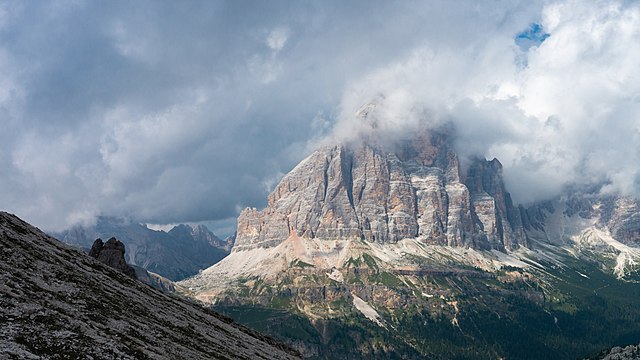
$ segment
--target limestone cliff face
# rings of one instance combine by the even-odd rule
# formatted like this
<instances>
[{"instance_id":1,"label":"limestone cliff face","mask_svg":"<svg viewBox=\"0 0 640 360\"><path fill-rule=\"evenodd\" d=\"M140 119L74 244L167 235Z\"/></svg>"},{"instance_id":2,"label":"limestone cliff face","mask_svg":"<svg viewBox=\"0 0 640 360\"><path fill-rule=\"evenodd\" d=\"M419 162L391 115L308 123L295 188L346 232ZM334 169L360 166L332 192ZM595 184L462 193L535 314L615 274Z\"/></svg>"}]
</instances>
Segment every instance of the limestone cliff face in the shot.
<instances>
[{"instance_id":1,"label":"limestone cliff face","mask_svg":"<svg viewBox=\"0 0 640 360\"><path fill-rule=\"evenodd\" d=\"M501 244L508 248L514 248L520 245L529 246L523 225L527 220L527 215L513 204L510 194L506 191L502 178L502 166L497 159L487 161L477 159L466 172L465 183L472 195L472 203L475 214L482 225L482 229L488 241L492 248L499 248Z\"/></svg>"},{"instance_id":2,"label":"limestone cliff face","mask_svg":"<svg viewBox=\"0 0 640 360\"><path fill-rule=\"evenodd\" d=\"M429 244L479 248L505 249L527 244L520 212L513 204L502 183L501 166L498 161L473 160L468 170L463 172L451 141L450 129L445 128L438 130L432 130L393 145L365 142L338 145L320 149L304 160L285 177L269 196L267 208L261 211L246 208L239 217L235 251L257 247L274 247L292 235L302 238L335 239L360 239L371 242L388 243L407 238L419 238Z\"/></svg>"}]
</instances>

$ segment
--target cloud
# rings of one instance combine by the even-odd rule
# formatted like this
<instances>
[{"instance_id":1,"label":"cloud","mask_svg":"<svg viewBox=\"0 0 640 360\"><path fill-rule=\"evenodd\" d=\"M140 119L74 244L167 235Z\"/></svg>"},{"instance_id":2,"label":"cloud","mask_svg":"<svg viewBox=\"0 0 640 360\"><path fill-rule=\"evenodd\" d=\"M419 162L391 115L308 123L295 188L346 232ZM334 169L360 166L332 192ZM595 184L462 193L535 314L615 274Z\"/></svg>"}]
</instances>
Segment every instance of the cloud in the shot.
<instances>
[{"instance_id":1,"label":"cloud","mask_svg":"<svg viewBox=\"0 0 640 360\"><path fill-rule=\"evenodd\" d=\"M365 103L380 98L379 123L390 135L429 123L453 120L459 124L461 153L500 157L511 189L522 201L550 196L567 183L610 180L610 191L637 191L637 165L638 73L634 68L638 54L638 6L631 3L536 2L504 0L489 5L472 1L254 2L150 2L4 3L0 5L0 117L4 131L0 135L0 205L45 229L57 230L78 222L90 222L95 215L123 216L154 224L207 221L226 227L244 206L264 207L269 187L306 155L310 147L326 136L349 137L361 130L351 116ZM515 37L537 22L550 37L524 51L515 42Z\"/></svg>"},{"instance_id":2,"label":"cloud","mask_svg":"<svg viewBox=\"0 0 640 360\"><path fill-rule=\"evenodd\" d=\"M539 22L523 31L509 33L500 28L493 32L480 33L464 48L434 50L435 44L425 44L406 58L373 72L359 80L344 93L342 117L336 128L336 134L352 134L358 130L344 130L359 125L353 115L359 103L384 95L376 111L383 128L413 131L425 121L432 123L452 121L458 130L458 148L463 156L483 155L489 158L496 157L503 163L507 184L519 202L528 202L557 196L566 185L606 183L605 190L630 195L640 194L638 186L640 175L638 163L640 115L640 74L637 70L637 60L640 56L640 4L626 2L595 2L563 1L544 5ZM535 41L524 46L521 41L522 34ZM524 68L520 62L522 58L527 59Z\"/></svg>"},{"instance_id":3,"label":"cloud","mask_svg":"<svg viewBox=\"0 0 640 360\"><path fill-rule=\"evenodd\" d=\"M350 41L340 30L326 31L344 23L358 7L335 4L282 4L218 2L189 4L144 2L133 4L118 2L99 5L81 1L77 3L28 3L3 5L0 38L0 109L3 131L0 135L0 205L45 229L58 230L78 222L87 222L97 214L128 217L143 222L162 223L209 221L226 223L245 206L264 206L269 185L277 175L287 171L304 156L305 145L314 132L313 118L322 112L330 112L345 81L344 74L357 73L364 59L335 49L353 62L334 56L325 59L317 54L331 54L337 43L345 50Z\"/></svg>"},{"instance_id":4,"label":"cloud","mask_svg":"<svg viewBox=\"0 0 640 360\"><path fill-rule=\"evenodd\" d=\"M289 37L289 33L288 29L284 28L276 28L271 31L267 37L265 42L270 49L275 52L279 52L285 45Z\"/></svg>"}]
</instances>

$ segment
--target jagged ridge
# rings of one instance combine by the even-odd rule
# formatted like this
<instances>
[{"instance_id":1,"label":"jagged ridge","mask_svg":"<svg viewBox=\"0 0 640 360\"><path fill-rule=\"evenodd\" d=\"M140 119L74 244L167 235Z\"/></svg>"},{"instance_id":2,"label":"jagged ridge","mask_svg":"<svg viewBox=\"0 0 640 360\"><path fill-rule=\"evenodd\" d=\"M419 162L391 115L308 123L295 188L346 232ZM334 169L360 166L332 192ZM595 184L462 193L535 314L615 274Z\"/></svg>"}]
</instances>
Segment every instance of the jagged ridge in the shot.
<instances>
[{"instance_id":1,"label":"jagged ridge","mask_svg":"<svg viewBox=\"0 0 640 360\"><path fill-rule=\"evenodd\" d=\"M293 234L299 237L331 240L360 239L371 242L387 243L409 238L419 238L427 244L466 247L478 249L514 249L527 243L522 217L527 215L515 207L502 182L502 167L498 160L488 161L474 158L466 171L462 171L458 158L453 149L448 128L426 132L397 146L387 146L362 142L322 148L311 155L285 176L268 198L268 207L261 211L246 208L239 217L235 251L259 247L274 247Z\"/></svg>"},{"instance_id":2,"label":"jagged ridge","mask_svg":"<svg viewBox=\"0 0 640 360\"><path fill-rule=\"evenodd\" d=\"M94 226L77 226L60 233L51 234L65 243L82 248L90 248L96 238L108 238L115 237L126 245L127 250L126 259L129 264L143 268L174 281L180 280L195 274L200 270L211 266L226 256L229 252L233 243L233 239L221 240L204 226L177 225L168 232L152 230L141 224L111 217L98 217Z\"/></svg>"}]
</instances>

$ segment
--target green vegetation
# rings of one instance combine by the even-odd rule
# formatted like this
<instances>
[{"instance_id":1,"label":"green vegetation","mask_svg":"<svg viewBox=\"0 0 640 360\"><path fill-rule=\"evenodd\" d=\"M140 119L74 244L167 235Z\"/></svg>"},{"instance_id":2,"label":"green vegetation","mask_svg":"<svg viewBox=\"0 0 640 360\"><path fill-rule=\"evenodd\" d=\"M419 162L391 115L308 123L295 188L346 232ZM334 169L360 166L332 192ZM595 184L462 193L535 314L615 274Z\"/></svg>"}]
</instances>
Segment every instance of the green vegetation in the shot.
<instances>
[{"instance_id":1,"label":"green vegetation","mask_svg":"<svg viewBox=\"0 0 640 360\"><path fill-rule=\"evenodd\" d=\"M365 252L362 256L362 258L365 264L371 269L378 269L378 267L377 263L374 258L370 255L366 253Z\"/></svg>"},{"instance_id":2,"label":"green vegetation","mask_svg":"<svg viewBox=\"0 0 640 360\"><path fill-rule=\"evenodd\" d=\"M286 296L282 295L277 295L279 296L275 296L271 299L270 306L277 309L286 309L290 308L291 297Z\"/></svg>"},{"instance_id":3,"label":"green vegetation","mask_svg":"<svg viewBox=\"0 0 640 360\"><path fill-rule=\"evenodd\" d=\"M351 267L356 267L356 268L360 267L361 263L361 259L359 258L354 259L351 257L345 262L344 266L348 268Z\"/></svg>"},{"instance_id":4,"label":"green vegetation","mask_svg":"<svg viewBox=\"0 0 640 360\"><path fill-rule=\"evenodd\" d=\"M292 261L290 265L290 267L306 268L311 268L315 267L315 265L307 263L301 260L297 259L293 261Z\"/></svg>"},{"instance_id":5,"label":"green vegetation","mask_svg":"<svg viewBox=\"0 0 640 360\"><path fill-rule=\"evenodd\" d=\"M383 285L393 288L398 288L406 286L398 277L388 272L381 271L381 272L376 273L369 276L369 281Z\"/></svg>"},{"instance_id":6,"label":"green vegetation","mask_svg":"<svg viewBox=\"0 0 640 360\"><path fill-rule=\"evenodd\" d=\"M314 359L370 358L496 359L561 359L585 357L612 346L636 343L640 337L640 308L636 307L640 294L640 285L633 281L620 281L612 274L602 269L600 264L557 253L564 266L543 262L544 268L523 269L504 267L493 276L480 272L466 272L438 275L410 276L398 275L379 269L373 256L364 256L346 261L355 268L346 278L345 285L361 290L370 285L380 286L392 293L399 299L396 306L388 309L380 302L368 301L380 314L387 327L380 327L360 314L345 296L324 304L316 302L312 306L332 310L334 318L311 320L295 310L293 297L272 296L269 308L243 307L215 308L239 322L272 335L290 344ZM429 293L431 297L423 296L420 292Z\"/></svg>"}]
</instances>

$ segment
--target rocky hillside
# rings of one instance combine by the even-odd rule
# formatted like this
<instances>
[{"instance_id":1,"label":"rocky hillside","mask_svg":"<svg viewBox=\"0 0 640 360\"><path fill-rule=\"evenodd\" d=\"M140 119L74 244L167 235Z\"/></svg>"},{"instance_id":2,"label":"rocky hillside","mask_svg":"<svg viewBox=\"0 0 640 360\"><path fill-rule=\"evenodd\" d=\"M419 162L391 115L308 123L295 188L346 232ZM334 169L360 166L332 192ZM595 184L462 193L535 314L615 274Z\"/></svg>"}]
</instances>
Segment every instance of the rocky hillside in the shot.
<instances>
[{"instance_id":1,"label":"rocky hillside","mask_svg":"<svg viewBox=\"0 0 640 360\"><path fill-rule=\"evenodd\" d=\"M206 268L216 263L228 254L233 244L232 239L222 240L202 225L193 226L187 225L177 225L168 232L152 230L143 225L125 220L108 217L98 217L96 225L86 227L78 226L63 232L52 235L64 242L77 247L89 249L97 238L107 239L114 237L123 242L127 249L126 262L140 267L174 281L180 280L192 275L197 274L199 270Z\"/></svg>"},{"instance_id":2,"label":"rocky hillside","mask_svg":"<svg viewBox=\"0 0 640 360\"><path fill-rule=\"evenodd\" d=\"M230 322L230 320L190 302L163 294L77 250L63 244L10 214L2 212L0 216L0 358L59 359L91 358L96 359L209 359L213 358L238 359L288 359L296 356L270 339Z\"/></svg>"}]
</instances>

